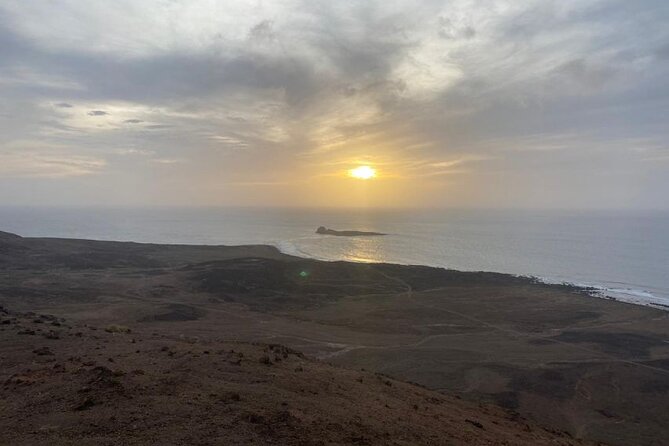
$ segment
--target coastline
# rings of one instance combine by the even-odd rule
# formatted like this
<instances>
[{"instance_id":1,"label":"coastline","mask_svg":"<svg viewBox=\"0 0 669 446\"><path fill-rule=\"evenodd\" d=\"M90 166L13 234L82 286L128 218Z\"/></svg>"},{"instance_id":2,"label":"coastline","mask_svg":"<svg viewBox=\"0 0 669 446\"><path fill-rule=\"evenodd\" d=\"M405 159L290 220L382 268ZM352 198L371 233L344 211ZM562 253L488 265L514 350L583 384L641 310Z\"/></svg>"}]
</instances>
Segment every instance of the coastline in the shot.
<instances>
[{"instance_id":1,"label":"coastline","mask_svg":"<svg viewBox=\"0 0 669 446\"><path fill-rule=\"evenodd\" d=\"M0 208L0 225L6 230L32 236L74 237L91 239L122 240L160 244L171 243L194 245L227 245L270 244L287 253L313 259L422 265L466 271L489 271L537 278L548 283L567 283L597 288L600 295L639 305L669 305L669 284L666 279L666 226L669 222L669 214L649 214L643 216L592 212L581 215L567 212L492 211L480 212L457 210L430 212L385 211L371 212L269 209L205 208L136 209L128 208ZM321 224L388 233L384 238L324 237L313 234L313 228Z\"/></svg>"},{"instance_id":2,"label":"coastline","mask_svg":"<svg viewBox=\"0 0 669 446\"><path fill-rule=\"evenodd\" d=\"M206 247L210 248L221 247L243 249L251 247L261 247L273 249L284 255L305 259L327 262L346 262L362 264L372 264L379 263L403 266L419 266L465 273L488 273L506 275L510 277L525 278L548 285L562 285L576 289L581 293L592 297L651 308L669 312L669 297L658 296L641 288L615 288L595 282L579 280L572 280L568 278L558 278L542 275L537 275L490 270L473 270L454 267L453 268L434 263L404 263L397 261L378 262L359 259L346 259L314 255L298 248L296 244L289 241L279 241L256 244L223 245L219 244L183 243L159 243L130 240L86 239L63 237L21 237L27 239L46 239L118 243L132 243L141 245ZM3 234L12 234L7 232Z\"/></svg>"},{"instance_id":3,"label":"coastline","mask_svg":"<svg viewBox=\"0 0 669 446\"><path fill-rule=\"evenodd\" d=\"M547 278L538 277L537 279L545 283L554 284L563 283L591 290L591 295L598 298L607 299L625 303L657 309L669 312L669 299L655 295L642 289L618 288L612 288L602 285L594 283L584 283L554 280Z\"/></svg>"},{"instance_id":4,"label":"coastline","mask_svg":"<svg viewBox=\"0 0 669 446\"><path fill-rule=\"evenodd\" d=\"M157 333L180 339L223 340L282 345L340 367L378 372L437 391L456 394L466 400L491 402L553 428L614 445L643 444L648 438L666 438L669 421L664 390L669 388L668 312L590 296L591 290L571 285L543 283L536 278L489 272L466 272L424 266L316 260L288 255L270 245L227 246L223 245L152 244L56 238L24 238L0 232L0 305L15 313L50 314L84 327L125 326L135 332ZM25 342L57 343L51 332L59 329L38 325L21 330ZM624 388L624 399L609 400L611 379L635 384ZM577 389L587 387L590 399L585 403ZM631 400L639 402L633 406L624 403Z\"/></svg>"},{"instance_id":5,"label":"coastline","mask_svg":"<svg viewBox=\"0 0 669 446\"><path fill-rule=\"evenodd\" d=\"M548 276L540 276L528 274L517 274L506 272L490 270L472 270L446 267L442 265L425 263L415 264L392 261L383 263L405 266L422 266L462 272L473 272L503 274L514 277L527 278L551 285L564 285L581 289L585 293L593 297L657 309L669 312L669 298L656 295L643 289L621 288L614 288L594 282L584 282L580 280L571 280L567 278L552 278ZM299 249L294 243L281 241L268 244L285 254L302 258L328 262L337 262L341 261L365 264L373 264L378 262L364 260L346 259L314 255Z\"/></svg>"}]
</instances>

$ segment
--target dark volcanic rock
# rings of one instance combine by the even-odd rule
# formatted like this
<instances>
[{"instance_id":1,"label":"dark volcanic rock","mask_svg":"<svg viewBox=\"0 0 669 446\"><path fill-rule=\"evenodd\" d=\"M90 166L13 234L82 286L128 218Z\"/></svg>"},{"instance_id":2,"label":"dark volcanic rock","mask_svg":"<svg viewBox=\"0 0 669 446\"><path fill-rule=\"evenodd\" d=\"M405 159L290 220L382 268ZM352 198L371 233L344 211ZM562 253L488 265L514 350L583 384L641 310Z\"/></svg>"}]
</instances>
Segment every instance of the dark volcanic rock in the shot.
<instances>
[{"instance_id":1,"label":"dark volcanic rock","mask_svg":"<svg viewBox=\"0 0 669 446\"><path fill-rule=\"evenodd\" d=\"M59 333L52 330L42 335L47 339L51 339L53 340L60 339Z\"/></svg>"},{"instance_id":2,"label":"dark volcanic rock","mask_svg":"<svg viewBox=\"0 0 669 446\"><path fill-rule=\"evenodd\" d=\"M94 406L95 404L94 400L91 398L86 398L79 404L72 409L75 411L80 411L87 410Z\"/></svg>"},{"instance_id":3,"label":"dark volcanic rock","mask_svg":"<svg viewBox=\"0 0 669 446\"><path fill-rule=\"evenodd\" d=\"M206 311L184 304L172 304L168 305L168 312L147 316L141 319L142 322L163 321L171 322L188 321L192 321L197 320L206 315Z\"/></svg>"},{"instance_id":4,"label":"dark volcanic rock","mask_svg":"<svg viewBox=\"0 0 669 446\"><path fill-rule=\"evenodd\" d=\"M39 356L51 355L55 355L54 354L48 347L43 347L33 350L33 354L34 353Z\"/></svg>"}]
</instances>

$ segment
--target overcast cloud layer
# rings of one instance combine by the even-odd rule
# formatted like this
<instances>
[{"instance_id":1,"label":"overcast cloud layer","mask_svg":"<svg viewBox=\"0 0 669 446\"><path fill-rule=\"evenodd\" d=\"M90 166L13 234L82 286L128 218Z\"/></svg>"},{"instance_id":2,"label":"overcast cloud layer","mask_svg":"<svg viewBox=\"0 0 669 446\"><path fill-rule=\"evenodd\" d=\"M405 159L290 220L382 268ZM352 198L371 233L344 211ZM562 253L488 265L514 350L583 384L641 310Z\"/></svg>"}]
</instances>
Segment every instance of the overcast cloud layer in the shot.
<instances>
[{"instance_id":1,"label":"overcast cloud layer","mask_svg":"<svg viewBox=\"0 0 669 446\"><path fill-rule=\"evenodd\" d=\"M4 0L0 5L0 204L168 204L441 206L669 208L669 2L662 0L608 0L298 1L66 0L37 2ZM360 161L377 165L381 178L363 188L341 174Z\"/></svg>"}]
</instances>

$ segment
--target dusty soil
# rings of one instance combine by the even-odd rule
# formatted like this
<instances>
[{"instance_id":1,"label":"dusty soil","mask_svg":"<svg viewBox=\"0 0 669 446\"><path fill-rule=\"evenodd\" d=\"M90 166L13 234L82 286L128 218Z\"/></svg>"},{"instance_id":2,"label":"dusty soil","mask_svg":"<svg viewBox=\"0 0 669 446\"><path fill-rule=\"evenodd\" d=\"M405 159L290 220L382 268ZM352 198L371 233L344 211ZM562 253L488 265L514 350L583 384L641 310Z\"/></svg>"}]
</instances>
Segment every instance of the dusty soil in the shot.
<instances>
[{"instance_id":1,"label":"dusty soil","mask_svg":"<svg viewBox=\"0 0 669 446\"><path fill-rule=\"evenodd\" d=\"M511 412L489 405L477 405L377 374L334 367L310 358L284 346L201 340L156 333L136 332L119 325L100 327L78 325L54 316L31 313L15 315L0 307L2 322L0 330L0 443L10 445L48 444L53 445L222 445L245 444L320 445L354 444L361 445L567 445L586 444L563 433L547 431Z\"/></svg>"},{"instance_id":2,"label":"dusty soil","mask_svg":"<svg viewBox=\"0 0 669 446\"><path fill-rule=\"evenodd\" d=\"M427 267L316 261L287 256L268 246L185 246L26 238L0 232L0 304L14 311L44 313L68 319L70 325L104 327L114 324L130 327L133 334L145 333L144 342L154 339L199 339L199 343L234 342L281 344L326 363L352 370L365 369L470 401L496 404L550 430L569 432L572 437L620 445L665 445L669 429L669 312L592 297L582 288L537 283L534 279L491 273L460 272ZM12 355L4 352L0 368Z\"/></svg>"}]
</instances>

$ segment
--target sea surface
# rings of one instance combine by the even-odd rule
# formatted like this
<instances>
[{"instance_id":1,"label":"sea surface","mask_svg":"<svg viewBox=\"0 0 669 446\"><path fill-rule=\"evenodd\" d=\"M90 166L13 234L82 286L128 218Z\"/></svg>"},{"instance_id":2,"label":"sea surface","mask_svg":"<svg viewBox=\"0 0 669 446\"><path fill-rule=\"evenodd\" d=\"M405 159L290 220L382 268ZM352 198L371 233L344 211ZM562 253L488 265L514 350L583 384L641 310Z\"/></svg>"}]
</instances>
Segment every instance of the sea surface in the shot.
<instances>
[{"instance_id":1,"label":"sea surface","mask_svg":"<svg viewBox=\"0 0 669 446\"><path fill-rule=\"evenodd\" d=\"M160 243L233 245L246 244L270 244L289 254L319 259L430 265L461 270L490 271L533 276L549 282L565 282L598 288L602 295L633 303L653 306L669 310L669 211L529 211L507 210L341 210L229 208L148 208L0 207L0 230L27 236L61 237ZM321 225L331 228L383 232L389 234L381 237L342 237L317 235L314 230Z\"/></svg>"}]
</instances>

